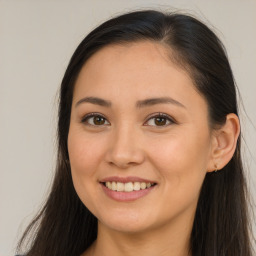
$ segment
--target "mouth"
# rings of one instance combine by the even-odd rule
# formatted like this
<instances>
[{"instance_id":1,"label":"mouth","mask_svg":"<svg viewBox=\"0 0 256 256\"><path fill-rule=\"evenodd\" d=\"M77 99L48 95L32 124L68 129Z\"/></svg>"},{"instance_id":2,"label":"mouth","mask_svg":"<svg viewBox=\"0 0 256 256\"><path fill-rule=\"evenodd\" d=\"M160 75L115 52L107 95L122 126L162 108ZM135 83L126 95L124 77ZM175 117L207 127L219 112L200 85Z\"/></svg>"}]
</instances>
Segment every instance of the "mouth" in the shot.
<instances>
[{"instance_id":1,"label":"mouth","mask_svg":"<svg viewBox=\"0 0 256 256\"><path fill-rule=\"evenodd\" d=\"M155 193L152 191L155 191L158 184L155 181L133 176L126 177L114 176L110 176L112 177L107 177L99 181L100 184L104 193L110 198L116 201L123 202L127 202L136 200L146 196L149 194Z\"/></svg>"},{"instance_id":2,"label":"mouth","mask_svg":"<svg viewBox=\"0 0 256 256\"><path fill-rule=\"evenodd\" d=\"M148 189L156 185L156 183L152 182L141 182L137 181L133 182L125 182L127 183L121 182L111 181L108 181L104 182L99 182L103 185L110 190L118 192L130 192L144 190Z\"/></svg>"}]
</instances>

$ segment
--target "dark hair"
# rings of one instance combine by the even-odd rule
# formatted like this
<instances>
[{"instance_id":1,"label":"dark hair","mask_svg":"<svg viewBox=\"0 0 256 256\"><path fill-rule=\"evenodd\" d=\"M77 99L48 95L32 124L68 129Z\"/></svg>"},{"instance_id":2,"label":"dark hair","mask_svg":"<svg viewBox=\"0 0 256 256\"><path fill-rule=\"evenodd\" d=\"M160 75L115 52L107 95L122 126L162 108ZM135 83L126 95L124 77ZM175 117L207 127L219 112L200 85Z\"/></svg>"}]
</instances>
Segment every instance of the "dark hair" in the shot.
<instances>
[{"instance_id":1,"label":"dark hair","mask_svg":"<svg viewBox=\"0 0 256 256\"><path fill-rule=\"evenodd\" d=\"M135 11L115 17L103 23L87 35L74 52L63 78L60 91L58 130L58 154L56 172L52 188L45 205L26 230L19 244L19 250L27 239L29 234L33 230L30 246L26 253L27 256L42 256L51 255L74 256L79 255L88 248L97 237L97 220L80 200L73 186L67 148L67 144L74 85L80 71L87 60L100 49L111 44L123 44L146 40L161 44L170 50L170 59L188 71L194 82L196 90L205 98L208 104L209 116L209 126L213 129L225 124L227 114L234 113L238 116L236 89L231 68L226 55L224 47L218 38L206 25L189 15L174 13L166 13L154 10L145 10L143 11ZM190 250L193 256L252 256L252 246L250 240L248 207L246 201L248 197L240 152L241 140L241 133L238 138L236 150L230 162L220 171L216 173L207 173L201 189L191 236Z\"/></svg>"}]
</instances>

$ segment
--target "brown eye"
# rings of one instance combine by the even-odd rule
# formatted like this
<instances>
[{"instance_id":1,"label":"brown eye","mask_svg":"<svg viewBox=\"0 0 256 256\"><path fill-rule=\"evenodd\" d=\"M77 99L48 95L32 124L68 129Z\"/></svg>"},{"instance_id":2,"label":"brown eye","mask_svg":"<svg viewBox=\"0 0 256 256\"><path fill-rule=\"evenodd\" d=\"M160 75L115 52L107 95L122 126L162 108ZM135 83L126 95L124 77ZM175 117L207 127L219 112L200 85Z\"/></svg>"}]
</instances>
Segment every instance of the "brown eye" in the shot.
<instances>
[{"instance_id":1,"label":"brown eye","mask_svg":"<svg viewBox=\"0 0 256 256\"><path fill-rule=\"evenodd\" d=\"M82 123L88 124L94 126L101 126L107 123L104 122L107 122L108 125L109 123L103 116L96 114L92 114L94 113L90 114L84 117L86 118L83 118Z\"/></svg>"},{"instance_id":2,"label":"brown eye","mask_svg":"<svg viewBox=\"0 0 256 256\"><path fill-rule=\"evenodd\" d=\"M105 119L99 116L95 116L94 118L93 116L93 123L96 125L100 125L104 124L105 121L103 120Z\"/></svg>"},{"instance_id":3,"label":"brown eye","mask_svg":"<svg viewBox=\"0 0 256 256\"><path fill-rule=\"evenodd\" d=\"M167 126L171 124L175 123L168 115L161 113L159 113L159 114L152 117L147 121L147 125L154 126L158 126L162 127Z\"/></svg>"},{"instance_id":4,"label":"brown eye","mask_svg":"<svg viewBox=\"0 0 256 256\"><path fill-rule=\"evenodd\" d=\"M155 118L155 124L157 125L161 125L159 126L163 125L166 125L167 120L165 120L167 119L162 117L159 117Z\"/></svg>"}]
</instances>

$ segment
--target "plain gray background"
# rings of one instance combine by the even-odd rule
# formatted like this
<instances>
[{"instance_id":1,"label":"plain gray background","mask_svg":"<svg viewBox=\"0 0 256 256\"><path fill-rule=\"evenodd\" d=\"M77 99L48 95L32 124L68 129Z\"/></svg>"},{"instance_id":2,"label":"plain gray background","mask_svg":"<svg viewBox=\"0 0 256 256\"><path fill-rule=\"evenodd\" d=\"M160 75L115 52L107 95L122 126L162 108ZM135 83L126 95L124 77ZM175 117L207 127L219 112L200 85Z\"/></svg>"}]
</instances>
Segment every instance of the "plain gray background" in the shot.
<instances>
[{"instance_id":1,"label":"plain gray background","mask_svg":"<svg viewBox=\"0 0 256 256\"><path fill-rule=\"evenodd\" d=\"M88 32L107 19L117 14L136 9L154 8L162 10L170 10L181 9L195 15L210 26L221 39L226 47L236 81L240 90L246 112L241 108L240 114L243 135L248 146L243 146L243 155L246 162L246 173L250 186L251 193L256 197L256 127L256 103L256 1L242 0L211 1L207 0L196 1L184 0L162 1L124 0L63 1L17 0L0 0L0 256L14 255L14 251L17 241L25 227L42 204L47 194L54 170L56 153L55 145L56 112L57 100L56 95L67 64L74 50Z\"/></svg>"}]
</instances>

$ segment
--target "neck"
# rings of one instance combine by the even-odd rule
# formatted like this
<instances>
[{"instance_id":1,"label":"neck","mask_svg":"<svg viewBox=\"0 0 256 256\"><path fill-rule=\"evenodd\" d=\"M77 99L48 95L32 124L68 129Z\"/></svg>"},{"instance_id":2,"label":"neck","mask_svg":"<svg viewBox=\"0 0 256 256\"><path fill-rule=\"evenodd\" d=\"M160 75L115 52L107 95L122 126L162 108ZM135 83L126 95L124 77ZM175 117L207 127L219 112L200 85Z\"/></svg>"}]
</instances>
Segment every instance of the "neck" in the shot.
<instances>
[{"instance_id":1,"label":"neck","mask_svg":"<svg viewBox=\"0 0 256 256\"><path fill-rule=\"evenodd\" d=\"M132 256L136 255L145 256L155 255L162 256L190 256L189 252L191 229L192 231L193 220L188 221L190 222L182 220L180 222L176 220L168 225L166 223L161 228L146 230L139 233L126 233L110 229L100 222L98 222L98 235L96 240L88 251L86 255L91 256L105 256L109 255L114 256Z\"/></svg>"}]
</instances>

